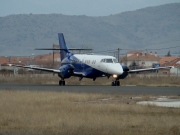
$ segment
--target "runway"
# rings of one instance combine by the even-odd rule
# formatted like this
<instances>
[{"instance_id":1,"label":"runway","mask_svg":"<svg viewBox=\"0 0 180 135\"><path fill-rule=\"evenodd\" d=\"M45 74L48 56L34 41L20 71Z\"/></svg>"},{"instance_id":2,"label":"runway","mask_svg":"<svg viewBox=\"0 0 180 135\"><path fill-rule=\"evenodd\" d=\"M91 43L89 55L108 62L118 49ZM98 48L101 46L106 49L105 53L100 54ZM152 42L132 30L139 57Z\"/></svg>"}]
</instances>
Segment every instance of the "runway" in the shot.
<instances>
[{"instance_id":1,"label":"runway","mask_svg":"<svg viewBox=\"0 0 180 135\"><path fill-rule=\"evenodd\" d=\"M19 90L40 91L50 91L63 92L67 92L86 93L102 93L107 94L105 93L112 94L124 94L141 95L153 95L176 96L180 96L180 87L163 87L145 86L93 86L77 85L61 86L50 84L40 84L36 85L32 84L0 84L0 90Z\"/></svg>"}]
</instances>

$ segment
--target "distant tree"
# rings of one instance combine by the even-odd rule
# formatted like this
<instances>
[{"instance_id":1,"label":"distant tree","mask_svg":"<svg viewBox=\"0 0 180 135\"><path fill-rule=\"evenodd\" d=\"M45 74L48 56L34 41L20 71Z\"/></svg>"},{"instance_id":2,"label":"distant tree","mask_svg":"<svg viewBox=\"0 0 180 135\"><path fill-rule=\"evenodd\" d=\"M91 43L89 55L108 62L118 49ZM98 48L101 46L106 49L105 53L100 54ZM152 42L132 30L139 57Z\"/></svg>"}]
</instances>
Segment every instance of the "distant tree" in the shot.
<instances>
[{"instance_id":1,"label":"distant tree","mask_svg":"<svg viewBox=\"0 0 180 135\"><path fill-rule=\"evenodd\" d=\"M132 61L129 67L131 68L129 69L136 69L137 64L136 63L135 61Z\"/></svg>"},{"instance_id":2,"label":"distant tree","mask_svg":"<svg viewBox=\"0 0 180 135\"><path fill-rule=\"evenodd\" d=\"M171 56L170 51L171 50L169 50L166 56L170 57Z\"/></svg>"}]
</instances>

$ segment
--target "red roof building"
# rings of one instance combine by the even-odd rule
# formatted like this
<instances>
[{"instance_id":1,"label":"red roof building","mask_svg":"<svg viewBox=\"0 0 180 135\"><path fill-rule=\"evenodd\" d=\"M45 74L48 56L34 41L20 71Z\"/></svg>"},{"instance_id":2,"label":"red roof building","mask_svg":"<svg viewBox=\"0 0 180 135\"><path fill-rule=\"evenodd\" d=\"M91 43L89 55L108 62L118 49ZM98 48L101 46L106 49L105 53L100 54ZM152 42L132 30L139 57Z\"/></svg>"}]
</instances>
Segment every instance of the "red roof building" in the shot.
<instances>
[{"instance_id":1,"label":"red roof building","mask_svg":"<svg viewBox=\"0 0 180 135\"><path fill-rule=\"evenodd\" d=\"M165 65L165 63L169 63L169 62L173 61L179 57L177 56L169 56L171 57L163 56L165 57L160 57L161 59L160 58L160 63L161 65Z\"/></svg>"},{"instance_id":2,"label":"red roof building","mask_svg":"<svg viewBox=\"0 0 180 135\"><path fill-rule=\"evenodd\" d=\"M160 57L156 55L158 54L156 52L155 54L143 52L137 51L130 51L132 52L128 52L126 56L122 58L121 63L122 63L128 66L129 67L130 65L131 67L133 63L139 67L152 67L152 64L157 63L155 64L159 63Z\"/></svg>"}]
</instances>

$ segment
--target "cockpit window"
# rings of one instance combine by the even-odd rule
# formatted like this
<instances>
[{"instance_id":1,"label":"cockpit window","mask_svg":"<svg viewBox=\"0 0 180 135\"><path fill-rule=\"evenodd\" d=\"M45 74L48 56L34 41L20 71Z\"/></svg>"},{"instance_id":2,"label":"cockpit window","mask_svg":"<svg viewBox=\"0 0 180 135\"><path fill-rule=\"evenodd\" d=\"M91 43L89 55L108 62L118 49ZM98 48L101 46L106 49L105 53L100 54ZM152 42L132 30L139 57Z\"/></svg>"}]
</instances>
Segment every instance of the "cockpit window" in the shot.
<instances>
[{"instance_id":1,"label":"cockpit window","mask_svg":"<svg viewBox=\"0 0 180 135\"><path fill-rule=\"evenodd\" d=\"M101 62L108 63L113 63L113 60L111 59L102 59Z\"/></svg>"},{"instance_id":2,"label":"cockpit window","mask_svg":"<svg viewBox=\"0 0 180 135\"><path fill-rule=\"evenodd\" d=\"M101 62L105 62L105 59L102 59Z\"/></svg>"},{"instance_id":3,"label":"cockpit window","mask_svg":"<svg viewBox=\"0 0 180 135\"><path fill-rule=\"evenodd\" d=\"M114 64L115 63L118 63L118 60L117 59L113 59Z\"/></svg>"},{"instance_id":4,"label":"cockpit window","mask_svg":"<svg viewBox=\"0 0 180 135\"><path fill-rule=\"evenodd\" d=\"M112 59L106 59L106 63L113 63Z\"/></svg>"}]
</instances>

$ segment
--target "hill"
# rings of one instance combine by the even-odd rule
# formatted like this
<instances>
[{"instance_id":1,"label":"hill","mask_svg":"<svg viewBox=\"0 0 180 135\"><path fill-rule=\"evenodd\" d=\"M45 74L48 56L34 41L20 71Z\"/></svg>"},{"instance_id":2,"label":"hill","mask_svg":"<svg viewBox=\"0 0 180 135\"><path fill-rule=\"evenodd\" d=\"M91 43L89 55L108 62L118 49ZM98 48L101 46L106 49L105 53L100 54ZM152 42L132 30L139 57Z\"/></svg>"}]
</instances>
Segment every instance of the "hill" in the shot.
<instances>
[{"instance_id":1,"label":"hill","mask_svg":"<svg viewBox=\"0 0 180 135\"><path fill-rule=\"evenodd\" d=\"M150 7L133 11L126 12L114 15L99 17L77 16L70 16L59 14L38 14L40 15L28 14L12 15L4 17L0 17L0 56L20 55L24 55L39 54L44 52L38 51L34 51L34 48L52 47L53 43L58 44L58 39L57 34L63 31L67 45L72 48L90 48L98 50L96 51L105 50L110 50L119 48L124 49L136 49L165 48L176 46L180 45L180 39L179 41L180 33L180 3L175 3L173 4L168 4L154 7ZM167 52L170 50L153 50L162 53ZM175 48L170 51L178 53L177 48Z\"/></svg>"}]
</instances>

